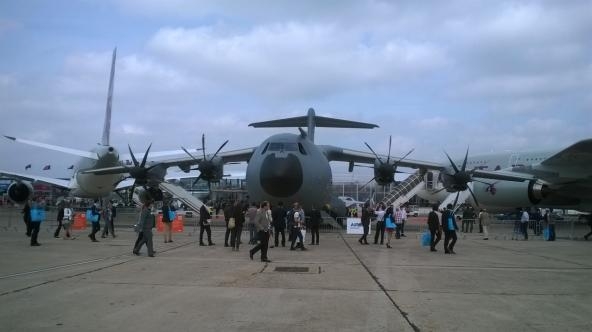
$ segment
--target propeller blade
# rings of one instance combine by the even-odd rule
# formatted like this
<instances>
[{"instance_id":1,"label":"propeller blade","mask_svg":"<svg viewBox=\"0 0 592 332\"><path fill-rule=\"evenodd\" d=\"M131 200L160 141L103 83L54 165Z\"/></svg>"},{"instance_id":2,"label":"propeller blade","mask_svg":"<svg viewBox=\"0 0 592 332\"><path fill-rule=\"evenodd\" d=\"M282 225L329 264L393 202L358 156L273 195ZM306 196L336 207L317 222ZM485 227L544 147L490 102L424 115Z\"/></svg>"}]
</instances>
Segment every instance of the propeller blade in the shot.
<instances>
[{"instance_id":1,"label":"propeller blade","mask_svg":"<svg viewBox=\"0 0 592 332\"><path fill-rule=\"evenodd\" d=\"M365 142L364 143L375 156L380 163L383 164L382 160L379 157L373 149Z\"/></svg>"},{"instance_id":2,"label":"propeller blade","mask_svg":"<svg viewBox=\"0 0 592 332\"><path fill-rule=\"evenodd\" d=\"M444 152L451 164L456 173L460 172L459 171L457 167L450 157L446 152L445 150Z\"/></svg>"},{"instance_id":3,"label":"propeller blade","mask_svg":"<svg viewBox=\"0 0 592 332\"><path fill-rule=\"evenodd\" d=\"M151 148L152 143L150 143L150 144L144 155L142 162L140 166L140 167L144 167L146 163L149 152Z\"/></svg>"},{"instance_id":4,"label":"propeller blade","mask_svg":"<svg viewBox=\"0 0 592 332\"><path fill-rule=\"evenodd\" d=\"M464 160L462 166L461 171L465 171L468 157L469 148L467 146L467 149Z\"/></svg>"},{"instance_id":5,"label":"propeller blade","mask_svg":"<svg viewBox=\"0 0 592 332\"><path fill-rule=\"evenodd\" d=\"M182 146L181 145L182 150L194 160L196 161L200 161L198 159L194 157L191 153Z\"/></svg>"},{"instance_id":6,"label":"propeller blade","mask_svg":"<svg viewBox=\"0 0 592 332\"><path fill-rule=\"evenodd\" d=\"M136 185L135 182L134 183L131 188L131 192L130 190L129 195L128 202L133 202L133 196Z\"/></svg>"},{"instance_id":7,"label":"propeller blade","mask_svg":"<svg viewBox=\"0 0 592 332\"><path fill-rule=\"evenodd\" d=\"M375 177L373 177L373 178L362 186L358 188L358 190L362 190L364 188L369 184L377 178Z\"/></svg>"},{"instance_id":8,"label":"propeller blade","mask_svg":"<svg viewBox=\"0 0 592 332\"><path fill-rule=\"evenodd\" d=\"M479 206L479 204L477 199L474 193L471 189L472 188L468 187L467 188L472 196L477 206L478 208Z\"/></svg>"},{"instance_id":9,"label":"propeller blade","mask_svg":"<svg viewBox=\"0 0 592 332\"><path fill-rule=\"evenodd\" d=\"M432 193L433 194L439 193L440 192L444 190L446 190L446 188L444 187L442 188L437 190Z\"/></svg>"},{"instance_id":10,"label":"propeller blade","mask_svg":"<svg viewBox=\"0 0 592 332\"><path fill-rule=\"evenodd\" d=\"M453 205L453 209L456 209L457 204L460 193L460 191L458 191Z\"/></svg>"},{"instance_id":11,"label":"propeller blade","mask_svg":"<svg viewBox=\"0 0 592 332\"><path fill-rule=\"evenodd\" d=\"M202 146L203 160L207 159L206 158L205 149L205 134L202 134Z\"/></svg>"},{"instance_id":12,"label":"propeller blade","mask_svg":"<svg viewBox=\"0 0 592 332\"><path fill-rule=\"evenodd\" d=\"M391 148L392 142L392 135L389 135L389 151L387 157L387 165L390 161Z\"/></svg>"},{"instance_id":13,"label":"propeller blade","mask_svg":"<svg viewBox=\"0 0 592 332\"><path fill-rule=\"evenodd\" d=\"M395 165L403 160L414 151L414 148L412 149L408 152L401 158L395 163Z\"/></svg>"},{"instance_id":14,"label":"propeller blade","mask_svg":"<svg viewBox=\"0 0 592 332\"><path fill-rule=\"evenodd\" d=\"M192 185L193 186L195 186L197 183L202 177L201 173L194 181Z\"/></svg>"},{"instance_id":15,"label":"propeller blade","mask_svg":"<svg viewBox=\"0 0 592 332\"><path fill-rule=\"evenodd\" d=\"M139 164L133 153L131 148L129 144L128 143L128 148L133 162L134 164L134 166L138 166Z\"/></svg>"},{"instance_id":16,"label":"propeller blade","mask_svg":"<svg viewBox=\"0 0 592 332\"><path fill-rule=\"evenodd\" d=\"M119 183L123 182L123 181L128 179L132 177L130 176L126 176L128 177L124 177L117 181L113 184L113 187L116 187Z\"/></svg>"},{"instance_id":17,"label":"propeller blade","mask_svg":"<svg viewBox=\"0 0 592 332\"><path fill-rule=\"evenodd\" d=\"M214 159L216 156L221 150L229 141L227 139L218 149L214 154L210 160L210 161Z\"/></svg>"}]
</instances>

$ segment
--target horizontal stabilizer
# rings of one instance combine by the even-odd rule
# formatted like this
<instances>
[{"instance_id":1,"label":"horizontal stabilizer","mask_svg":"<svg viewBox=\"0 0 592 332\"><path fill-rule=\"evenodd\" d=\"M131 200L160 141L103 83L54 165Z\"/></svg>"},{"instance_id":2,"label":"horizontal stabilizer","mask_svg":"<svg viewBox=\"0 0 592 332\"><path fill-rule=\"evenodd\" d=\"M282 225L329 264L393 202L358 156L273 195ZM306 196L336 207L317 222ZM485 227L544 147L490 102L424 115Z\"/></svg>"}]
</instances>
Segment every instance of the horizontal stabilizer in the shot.
<instances>
[{"instance_id":1,"label":"horizontal stabilizer","mask_svg":"<svg viewBox=\"0 0 592 332\"><path fill-rule=\"evenodd\" d=\"M47 149L61 152L85 158L98 159L96 153L68 148L60 146L52 145L40 142L31 141L10 136L4 135L4 137L10 140L21 143L25 144L39 147Z\"/></svg>"},{"instance_id":2,"label":"horizontal stabilizer","mask_svg":"<svg viewBox=\"0 0 592 332\"><path fill-rule=\"evenodd\" d=\"M348 128L355 128L370 129L378 127L377 125L369 123L359 122L319 116L314 116L314 123L316 127ZM288 118L252 123L248 125L255 128L293 127L308 127L308 116L302 116L298 117Z\"/></svg>"}]
</instances>

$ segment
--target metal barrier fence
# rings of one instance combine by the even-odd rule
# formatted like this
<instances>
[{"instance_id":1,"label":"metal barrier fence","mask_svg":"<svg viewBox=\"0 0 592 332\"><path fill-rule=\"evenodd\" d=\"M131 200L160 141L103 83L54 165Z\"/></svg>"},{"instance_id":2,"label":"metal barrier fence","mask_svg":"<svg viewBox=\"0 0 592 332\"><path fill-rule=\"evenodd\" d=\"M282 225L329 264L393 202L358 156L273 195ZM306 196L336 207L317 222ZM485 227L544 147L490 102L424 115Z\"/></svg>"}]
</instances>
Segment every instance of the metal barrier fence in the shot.
<instances>
[{"instance_id":1,"label":"metal barrier fence","mask_svg":"<svg viewBox=\"0 0 592 332\"><path fill-rule=\"evenodd\" d=\"M489 239L508 240L521 240L524 236L518 231L519 220L492 220L489 230ZM590 228L585 221L580 221L576 219L556 221L555 229L556 239L580 239L589 232ZM0 231L7 231L26 232L20 207L1 207L0 212ZM132 228L138 217L138 210L133 208L118 209L115 221L115 227L119 229ZM327 218L321 223L319 230L323 233L346 233L346 218L337 218L337 220L331 220ZM428 230L425 217L419 218L413 218L405 224L405 233L422 233ZM57 226L56 218L57 214L56 208L50 206L46 213L46 220L41 227L41 231L54 231ZM184 216L185 233L194 234L199 231L199 218L197 213L192 216ZM528 229L529 239L543 239L544 224L530 221ZM216 230L224 229L226 225L223 215L214 215L211 227ZM463 232L459 223L459 234L461 238L470 234L479 234L479 225L477 221L473 225L473 232ZM376 221L371 221L371 231L372 235L376 230ZM75 213L84 213L86 209L75 209ZM244 225L243 230L247 231L248 227Z\"/></svg>"}]
</instances>

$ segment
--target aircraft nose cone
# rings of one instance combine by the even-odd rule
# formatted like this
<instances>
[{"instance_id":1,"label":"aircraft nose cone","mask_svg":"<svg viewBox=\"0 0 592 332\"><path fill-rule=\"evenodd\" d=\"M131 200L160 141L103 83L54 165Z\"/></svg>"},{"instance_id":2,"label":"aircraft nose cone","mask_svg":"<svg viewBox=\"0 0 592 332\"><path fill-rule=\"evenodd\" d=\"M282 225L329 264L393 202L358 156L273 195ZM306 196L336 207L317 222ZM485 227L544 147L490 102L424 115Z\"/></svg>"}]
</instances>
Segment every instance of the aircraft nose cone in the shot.
<instances>
[{"instance_id":1,"label":"aircraft nose cone","mask_svg":"<svg viewBox=\"0 0 592 332\"><path fill-rule=\"evenodd\" d=\"M276 158L274 154L269 154L264 160L260 169L260 182L261 186L267 194L277 197L288 197L297 193L301 187L303 182L303 173L301 164L299 160L296 156L290 154L285 158Z\"/></svg>"}]
</instances>

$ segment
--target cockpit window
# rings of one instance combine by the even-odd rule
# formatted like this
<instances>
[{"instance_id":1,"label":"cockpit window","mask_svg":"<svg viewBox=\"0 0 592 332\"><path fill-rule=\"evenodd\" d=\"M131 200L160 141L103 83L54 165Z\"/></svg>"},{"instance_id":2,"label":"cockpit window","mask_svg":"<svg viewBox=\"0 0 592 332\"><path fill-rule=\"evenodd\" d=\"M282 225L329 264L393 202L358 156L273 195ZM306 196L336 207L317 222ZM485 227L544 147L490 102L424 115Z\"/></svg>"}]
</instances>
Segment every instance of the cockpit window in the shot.
<instances>
[{"instance_id":1,"label":"cockpit window","mask_svg":"<svg viewBox=\"0 0 592 332\"><path fill-rule=\"evenodd\" d=\"M305 155L307 154L306 151L301 143L298 143L298 147L301 154Z\"/></svg>"},{"instance_id":2,"label":"cockpit window","mask_svg":"<svg viewBox=\"0 0 592 332\"><path fill-rule=\"evenodd\" d=\"M288 151L298 151L299 149L298 144L296 143L286 143L276 142L273 142L269 143L269 151L281 151L279 152Z\"/></svg>"},{"instance_id":3,"label":"cockpit window","mask_svg":"<svg viewBox=\"0 0 592 332\"><path fill-rule=\"evenodd\" d=\"M262 155L265 154L268 149L270 145L270 143L267 143L261 153Z\"/></svg>"}]
</instances>

